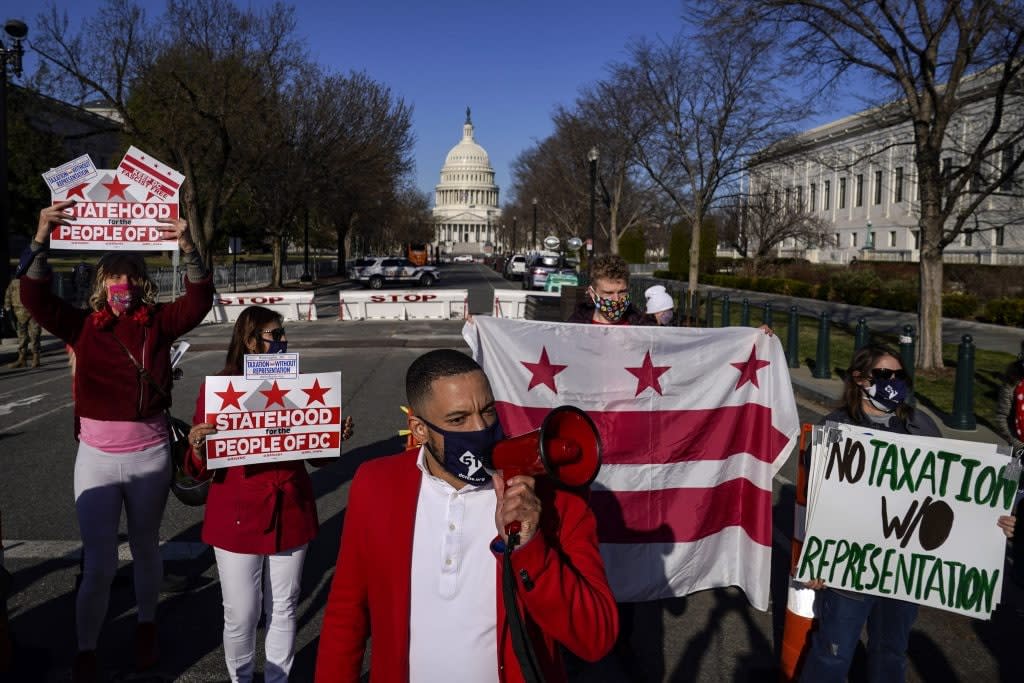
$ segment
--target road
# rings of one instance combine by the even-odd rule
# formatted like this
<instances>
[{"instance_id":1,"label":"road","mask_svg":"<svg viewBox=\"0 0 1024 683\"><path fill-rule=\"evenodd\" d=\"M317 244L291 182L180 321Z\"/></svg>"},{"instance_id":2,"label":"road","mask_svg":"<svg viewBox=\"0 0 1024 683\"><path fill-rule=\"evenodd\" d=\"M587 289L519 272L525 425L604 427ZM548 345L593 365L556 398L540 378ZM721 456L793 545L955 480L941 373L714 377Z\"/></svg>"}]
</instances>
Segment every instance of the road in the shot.
<instances>
[{"instance_id":1,"label":"road","mask_svg":"<svg viewBox=\"0 0 1024 683\"><path fill-rule=\"evenodd\" d=\"M61 353L52 352L39 370L0 370L0 503L7 568L14 574L14 593L8 605L18 642L20 667L11 681L65 681L74 652L73 595L78 567L79 535L73 509L72 476L75 449L68 372ZM322 531L311 545L304 572L293 681L311 681L318 633L342 526L350 481L359 463L400 450L404 374L410 362L427 348L461 345L458 322L410 323L338 323L336 288L317 298L321 321L288 324L290 346L300 353L304 373L342 369L344 405L356 422L356 432L338 463L312 473ZM712 590L681 598L637 605L632 618L632 647L642 670L626 675L615 657L574 669L573 681L679 680L684 681L772 681L784 609L795 458L790 458L775 481L776 561L772 569L773 603L780 608L764 613L751 608L739 590ZM199 542L202 511L170 500L161 531L168 575L159 614L164 654L158 674L130 680L226 681L222 647L220 592L211 551ZM1022 673L1011 640L1022 632L1020 616L1002 616L987 623L923 609L911 641L910 680L1021 680ZM124 680L134 621L129 557L126 548L98 653L108 680ZM221 368L229 332L228 326L207 326L188 335L193 345L184 362L185 377L175 386L174 414L189 420L200 381ZM443 285L470 289L470 310L477 314L490 312L492 287L504 286L500 278L482 266L446 266ZM799 403L801 421L817 422L824 410L812 403ZM863 680L863 666L859 663L852 680Z\"/></svg>"}]
</instances>

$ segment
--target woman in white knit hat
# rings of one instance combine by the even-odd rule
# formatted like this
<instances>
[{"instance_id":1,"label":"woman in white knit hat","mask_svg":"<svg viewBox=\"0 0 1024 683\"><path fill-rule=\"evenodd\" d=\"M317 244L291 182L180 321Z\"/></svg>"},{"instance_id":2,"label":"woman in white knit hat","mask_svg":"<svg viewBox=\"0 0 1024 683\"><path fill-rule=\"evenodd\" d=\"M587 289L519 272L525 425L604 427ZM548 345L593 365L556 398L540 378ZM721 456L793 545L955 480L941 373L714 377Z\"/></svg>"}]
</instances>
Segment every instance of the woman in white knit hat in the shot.
<instances>
[{"instance_id":1,"label":"woman in white knit hat","mask_svg":"<svg viewBox=\"0 0 1024 683\"><path fill-rule=\"evenodd\" d=\"M646 314L652 317L658 326L667 326L672 324L674 316L674 303L672 298L663 285L655 285L645 289L646 307Z\"/></svg>"}]
</instances>

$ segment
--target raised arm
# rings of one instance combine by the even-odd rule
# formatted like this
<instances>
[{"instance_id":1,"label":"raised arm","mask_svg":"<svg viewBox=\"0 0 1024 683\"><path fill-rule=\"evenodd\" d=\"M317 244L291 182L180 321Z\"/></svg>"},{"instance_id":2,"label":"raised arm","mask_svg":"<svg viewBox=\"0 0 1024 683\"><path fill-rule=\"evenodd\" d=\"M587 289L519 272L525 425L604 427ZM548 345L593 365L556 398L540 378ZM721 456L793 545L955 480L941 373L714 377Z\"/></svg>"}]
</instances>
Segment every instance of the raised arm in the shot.
<instances>
[{"instance_id":1,"label":"raised arm","mask_svg":"<svg viewBox=\"0 0 1024 683\"><path fill-rule=\"evenodd\" d=\"M200 323L212 307L214 291L213 282L192 240L187 222L180 218L175 219L158 219L161 223L165 223L167 227L161 228L161 237L165 239L176 238L178 243L186 269L185 293L176 300L164 308L160 317L162 330L171 338L176 338L187 333Z\"/></svg>"}]
</instances>

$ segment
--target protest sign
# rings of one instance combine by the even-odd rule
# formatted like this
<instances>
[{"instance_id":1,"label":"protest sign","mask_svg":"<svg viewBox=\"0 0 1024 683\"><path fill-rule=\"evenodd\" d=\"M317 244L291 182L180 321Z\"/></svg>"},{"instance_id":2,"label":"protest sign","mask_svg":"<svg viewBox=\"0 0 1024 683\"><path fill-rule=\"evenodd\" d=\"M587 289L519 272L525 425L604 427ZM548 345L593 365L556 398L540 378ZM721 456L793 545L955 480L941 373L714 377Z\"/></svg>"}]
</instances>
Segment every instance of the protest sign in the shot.
<instances>
[{"instance_id":1,"label":"protest sign","mask_svg":"<svg viewBox=\"0 0 1024 683\"><path fill-rule=\"evenodd\" d=\"M208 468L215 469L242 465L339 456L341 440L341 372L303 374L291 379L247 379L241 376L214 376L206 378L205 399L206 421L214 425L218 431L207 438L206 449Z\"/></svg>"},{"instance_id":2,"label":"protest sign","mask_svg":"<svg viewBox=\"0 0 1024 683\"><path fill-rule=\"evenodd\" d=\"M246 379L293 379L298 377L299 371L299 353L276 353L274 354L245 354L244 359L244 375Z\"/></svg>"},{"instance_id":3,"label":"protest sign","mask_svg":"<svg viewBox=\"0 0 1024 683\"><path fill-rule=\"evenodd\" d=\"M1018 483L1002 476L1010 458L997 452L996 445L899 434L847 425L815 428L808 479L807 532L796 572L798 580L823 579L829 587L909 601L987 620L1000 599L1006 537L997 528L997 517L1009 513Z\"/></svg>"},{"instance_id":4,"label":"protest sign","mask_svg":"<svg viewBox=\"0 0 1024 683\"><path fill-rule=\"evenodd\" d=\"M56 186L47 177L53 203L73 199L77 203L68 209L73 217L70 226L58 225L51 235L51 247L55 249L157 251L177 251L177 240L161 240L159 219L174 219L179 217L179 190L185 176L131 146L117 169L93 170L92 177L83 176L75 182L67 182L67 175L55 175ZM80 160L76 160L60 167L62 169Z\"/></svg>"},{"instance_id":5,"label":"protest sign","mask_svg":"<svg viewBox=\"0 0 1024 683\"><path fill-rule=\"evenodd\" d=\"M43 178L54 194L65 192L69 188L81 183L87 182L95 178L98 172L90 156L85 154L56 168L51 169L43 174Z\"/></svg>"}]
</instances>

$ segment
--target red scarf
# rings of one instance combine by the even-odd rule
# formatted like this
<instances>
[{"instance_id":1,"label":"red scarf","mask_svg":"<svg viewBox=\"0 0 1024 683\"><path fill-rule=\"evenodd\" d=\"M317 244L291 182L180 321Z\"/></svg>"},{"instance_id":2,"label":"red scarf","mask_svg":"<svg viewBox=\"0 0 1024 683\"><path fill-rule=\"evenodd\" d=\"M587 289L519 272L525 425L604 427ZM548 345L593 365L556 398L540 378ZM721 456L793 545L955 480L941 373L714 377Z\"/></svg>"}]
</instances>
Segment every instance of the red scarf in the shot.
<instances>
[{"instance_id":1,"label":"red scarf","mask_svg":"<svg viewBox=\"0 0 1024 683\"><path fill-rule=\"evenodd\" d=\"M106 306L99 311L94 312L91 316L94 324L97 328L105 330L110 328L118 318L112 311L109 306ZM121 316L135 321L143 326L150 326L152 317L152 308L147 305L142 305L137 307L130 312L126 313Z\"/></svg>"}]
</instances>

